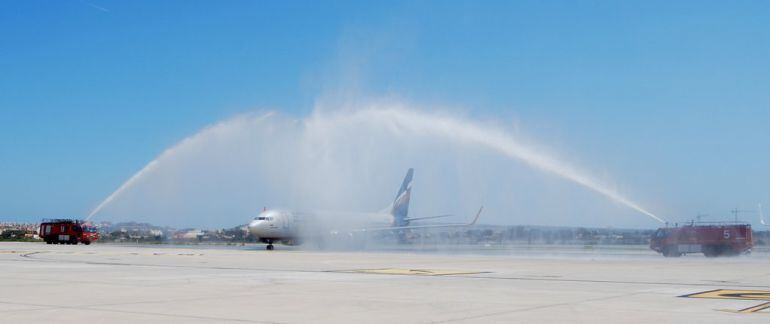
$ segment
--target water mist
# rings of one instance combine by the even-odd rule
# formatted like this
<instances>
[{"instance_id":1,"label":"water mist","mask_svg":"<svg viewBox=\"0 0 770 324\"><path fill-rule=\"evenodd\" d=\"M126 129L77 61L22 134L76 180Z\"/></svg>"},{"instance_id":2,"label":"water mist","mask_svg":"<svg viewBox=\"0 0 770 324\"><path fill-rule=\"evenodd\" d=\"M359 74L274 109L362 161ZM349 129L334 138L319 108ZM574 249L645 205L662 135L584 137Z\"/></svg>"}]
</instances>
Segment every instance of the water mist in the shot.
<instances>
[{"instance_id":1,"label":"water mist","mask_svg":"<svg viewBox=\"0 0 770 324\"><path fill-rule=\"evenodd\" d=\"M375 201L391 195L399 180L398 176L386 179L380 173L400 174L415 161L441 160L440 167L452 168L450 159L479 152L516 164L520 161L532 168L570 181L660 222L664 221L632 200L573 166L543 153L534 146L523 143L504 129L442 113L427 112L396 103L374 103L360 109L344 110L330 110L318 109L308 116L298 120L277 113L249 114L234 117L204 129L169 148L131 177L96 207L87 218L106 212L124 196L135 196L132 203L122 204L118 209L130 209L129 215L145 212L137 207L142 201L156 197L172 197L175 202L163 206L163 213L183 213L184 204L204 204L189 210L208 208L210 214L225 210L233 215L231 220L240 219L246 209L259 210L261 202L281 203L292 206L301 201L306 209L316 207L346 208L345 204L352 204L351 208L370 208ZM451 191L457 197L470 196L461 188ZM246 207L229 208L242 201ZM417 180L422 171L417 168ZM472 168L464 173L474 173ZM226 192L226 197L216 196ZM492 206L496 201L487 201Z\"/></svg>"}]
</instances>

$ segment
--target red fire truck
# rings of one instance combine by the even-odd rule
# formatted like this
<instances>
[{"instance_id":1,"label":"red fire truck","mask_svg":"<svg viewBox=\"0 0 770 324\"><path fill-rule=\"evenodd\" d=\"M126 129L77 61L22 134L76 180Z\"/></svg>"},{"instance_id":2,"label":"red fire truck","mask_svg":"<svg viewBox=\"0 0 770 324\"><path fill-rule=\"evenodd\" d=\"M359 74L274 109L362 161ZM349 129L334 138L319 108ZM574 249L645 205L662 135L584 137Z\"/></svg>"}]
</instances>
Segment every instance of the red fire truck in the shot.
<instances>
[{"instance_id":1,"label":"red fire truck","mask_svg":"<svg viewBox=\"0 0 770 324\"><path fill-rule=\"evenodd\" d=\"M693 223L682 226L659 228L651 237L650 248L668 257L678 257L687 253L703 253L706 257L729 256L750 253L753 246L751 225L747 224L705 223Z\"/></svg>"},{"instance_id":2,"label":"red fire truck","mask_svg":"<svg viewBox=\"0 0 770 324\"><path fill-rule=\"evenodd\" d=\"M67 219L46 219L40 224L39 235L47 244L75 244L82 243L87 245L99 239L99 235L96 227L89 223L83 222L79 220Z\"/></svg>"}]
</instances>

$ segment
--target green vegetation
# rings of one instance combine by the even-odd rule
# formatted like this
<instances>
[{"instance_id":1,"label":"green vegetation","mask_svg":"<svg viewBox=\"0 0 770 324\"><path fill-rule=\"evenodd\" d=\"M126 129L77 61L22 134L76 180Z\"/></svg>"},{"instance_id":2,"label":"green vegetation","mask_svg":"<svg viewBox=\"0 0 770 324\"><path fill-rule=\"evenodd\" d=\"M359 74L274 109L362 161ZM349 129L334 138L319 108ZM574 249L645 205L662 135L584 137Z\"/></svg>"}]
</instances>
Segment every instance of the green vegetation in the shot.
<instances>
[{"instance_id":1,"label":"green vegetation","mask_svg":"<svg viewBox=\"0 0 770 324\"><path fill-rule=\"evenodd\" d=\"M20 242L36 242L41 240L33 238L27 231L19 229L7 229L0 232L0 242L4 241L5 242L9 241Z\"/></svg>"}]
</instances>

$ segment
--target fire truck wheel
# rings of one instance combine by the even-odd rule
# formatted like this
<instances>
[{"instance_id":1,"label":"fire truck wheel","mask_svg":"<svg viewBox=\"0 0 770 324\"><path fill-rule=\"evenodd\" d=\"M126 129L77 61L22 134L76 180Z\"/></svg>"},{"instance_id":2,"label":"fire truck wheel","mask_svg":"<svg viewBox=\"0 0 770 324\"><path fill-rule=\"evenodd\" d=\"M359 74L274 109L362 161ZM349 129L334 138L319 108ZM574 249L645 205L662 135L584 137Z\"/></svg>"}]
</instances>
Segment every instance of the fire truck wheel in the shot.
<instances>
[{"instance_id":1,"label":"fire truck wheel","mask_svg":"<svg viewBox=\"0 0 770 324\"><path fill-rule=\"evenodd\" d=\"M46 240L45 243L48 244L53 244L53 242L49 240Z\"/></svg>"},{"instance_id":2,"label":"fire truck wheel","mask_svg":"<svg viewBox=\"0 0 770 324\"><path fill-rule=\"evenodd\" d=\"M83 244L88 245L90 245L91 242L89 241L84 241Z\"/></svg>"},{"instance_id":3,"label":"fire truck wheel","mask_svg":"<svg viewBox=\"0 0 770 324\"><path fill-rule=\"evenodd\" d=\"M663 251L663 255L666 257L680 257L682 254L677 251L674 250L674 247L666 246Z\"/></svg>"},{"instance_id":4,"label":"fire truck wheel","mask_svg":"<svg viewBox=\"0 0 770 324\"><path fill-rule=\"evenodd\" d=\"M726 256L735 256L739 255L739 252L733 249L732 247L728 246L723 246L723 250L722 248L723 253L722 254Z\"/></svg>"}]
</instances>

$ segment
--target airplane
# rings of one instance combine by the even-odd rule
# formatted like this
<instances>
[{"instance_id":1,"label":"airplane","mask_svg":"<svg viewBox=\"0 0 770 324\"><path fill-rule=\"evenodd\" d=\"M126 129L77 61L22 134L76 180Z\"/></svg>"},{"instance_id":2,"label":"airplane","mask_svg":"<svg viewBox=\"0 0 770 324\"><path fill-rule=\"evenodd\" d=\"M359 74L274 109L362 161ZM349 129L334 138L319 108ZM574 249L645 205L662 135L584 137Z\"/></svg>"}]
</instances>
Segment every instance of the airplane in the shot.
<instances>
[{"instance_id":1,"label":"airplane","mask_svg":"<svg viewBox=\"0 0 770 324\"><path fill-rule=\"evenodd\" d=\"M758 208L760 220L761 225L766 226L770 226L770 224L766 223L766 222L763 215L762 208L761 204L758 204Z\"/></svg>"},{"instance_id":2,"label":"airplane","mask_svg":"<svg viewBox=\"0 0 770 324\"><path fill-rule=\"evenodd\" d=\"M381 212L371 213L329 212L305 213L285 210L269 209L264 210L248 224L248 230L262 242L267 244L266 250L274 250L273 243L280 242L286 245L297 245L308 239L314 239L321 240L322 235L330 235L334 236L344 233L351 236L357 233L364 233L388 231L396 231L400 238L403 238L404 231L414 229L449 227L462 227L474 225L482 212L483 205L478 211L473 219L467 223L450 223L411 225L415 221L448 217L452 215L442 215L422 217L408 217L408 211L411 194L411 186L414 170L409 168L393 203ZM358 216L374 221L379 226L345 229L337 229L333 226L344 225L350 225L350 216ZM336 222L328 222L332 219ZM322 215L328 217L317 217Z\"/></svg>"}]
</instances>

